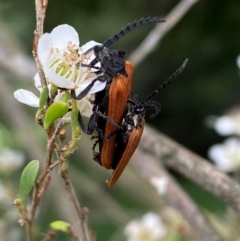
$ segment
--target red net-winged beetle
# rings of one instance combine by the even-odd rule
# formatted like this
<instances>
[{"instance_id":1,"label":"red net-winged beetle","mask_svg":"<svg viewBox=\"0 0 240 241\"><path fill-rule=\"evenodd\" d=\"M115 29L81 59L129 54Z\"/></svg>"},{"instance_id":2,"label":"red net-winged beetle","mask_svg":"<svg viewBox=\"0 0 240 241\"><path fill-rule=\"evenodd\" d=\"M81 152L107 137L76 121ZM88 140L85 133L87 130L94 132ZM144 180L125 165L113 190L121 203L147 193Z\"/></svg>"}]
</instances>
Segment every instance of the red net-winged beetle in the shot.
<instances>
[{"instance_id":1,"label":"red net-winged beetle","mask_svg":"<svg viewBox=\"0 0 240 241\"><path fill-rule=\"evenodd\" d=\"M96 93L93 108L93 113L90 117L87 128L85 126L80 112L78 118L79 124L84 132L91 135L96 127L98 129L102 136L106 137L115 131L116 127L110 124L104 119L96 115L96 111L100 112L113 120L120 125L122 120L127 103L132 87L132 83L133 67L131 63L125 59L127 53L125 51L113 50L108 49L107 46L109 46L134 29L149 23L164 22L164 20L154 17L148 17L146 18L142 18L130 24L112 37L107 40L101 45L96 46L90 51L94 51L96 58L86 67L99 68L94 66L100 61L101 67L98 72L99 76L77 96L76 95L74 90L71 91L71 94L74 99L81 99L87 94L97 80L106 82L106 87L101 91ZM115 145L115 136L108 141L103 140L100 144L101 148L101 158L96 157L95 160L101 159L100 164L109 170L111 168L111 164L106 157L112 155Z\"/></svg>"},{"instance_id":2,"label":"red net-winged beetle","mask_svg":"<svg viewBox=\"0 0 240 241\"><path fill-rule=\"evenodd\" d=\"M117 131L109 136L116 134L115 147L113 155L113 159L110 157L111 168L114 170L111 176L107 182L108 187L112 187L114 185L121 175L132 156L136 149L140 141L144 128L145 121L144 117L147 109L153 109L155 113L151 116L157 115L160 111L160 103L156 101L149 101L149 99L158 93L176 78L183 70L187 64L188 60L187 58L178 70L177 70L165 81L155 90L142 102L138 103L137 99L137 95L133 95L133 98L128 99L128 112L126 112L122 120L122 124L120 126L110 118L106 116L100 112L97 112L98 115L105 119L113 125L117 127ZM97 142L101 142L101 140L97 140L93 147L94 150ZM101 155L101 146L100 148L100 157Z\"/></svg>"}]
</instances>

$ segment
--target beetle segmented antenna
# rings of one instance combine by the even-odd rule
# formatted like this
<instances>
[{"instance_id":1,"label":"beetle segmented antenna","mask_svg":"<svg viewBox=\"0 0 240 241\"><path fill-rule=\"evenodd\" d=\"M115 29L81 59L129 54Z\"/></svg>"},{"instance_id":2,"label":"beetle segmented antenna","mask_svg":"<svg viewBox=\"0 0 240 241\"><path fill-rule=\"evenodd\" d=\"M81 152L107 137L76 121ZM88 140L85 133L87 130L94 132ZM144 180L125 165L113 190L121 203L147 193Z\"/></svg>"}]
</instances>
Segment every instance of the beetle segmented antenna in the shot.
<instances>
[{"instance_id":1,"label":"beetle segmented antenna","mask_svg":"<svg viewBox=\"0 0 240 241\"><path fill-rule=\"evenodd\" d=\"M144 108L147 109L153 109L154 113L150 115L150 117L151 119L158 115L160 113L161 109L161 104L157 101L146 101L148 102L144 103Z\"/></svg>"},{"instance_id":2,"label":"beetle segmented antenna","mask_svg":"<svg viewBox=\"0 0 240 241\"><path fill-rule=\"evenodd\" d=\"M188 62L188 59L186 59L183 63L179 69L178 69L165 81L155 90L140 104L143 104L149 100L151 98L162 90L174 80L183 70L186 66Z\"/></svg>"},{"instance_id":3,"label":"beetle segmented antenna","mask_svg":"<svg viewBox=\"0 0 240 241\"><path fill-rule=\"evenodd\" d=\"M165 22L165 20L161 19L160 19L157 17L153 17L151 18L150 16L146 18L142 18L139 20L137 20L132 23L128 24L128 26L124 29L123 29L118 33L116 34L112 37L106 40L103 44L104 48L105 47L112 45L113 43L117 41L128 33L136 28L144 25L149 23L160 22Z\"/></svg>"}]
</instances>

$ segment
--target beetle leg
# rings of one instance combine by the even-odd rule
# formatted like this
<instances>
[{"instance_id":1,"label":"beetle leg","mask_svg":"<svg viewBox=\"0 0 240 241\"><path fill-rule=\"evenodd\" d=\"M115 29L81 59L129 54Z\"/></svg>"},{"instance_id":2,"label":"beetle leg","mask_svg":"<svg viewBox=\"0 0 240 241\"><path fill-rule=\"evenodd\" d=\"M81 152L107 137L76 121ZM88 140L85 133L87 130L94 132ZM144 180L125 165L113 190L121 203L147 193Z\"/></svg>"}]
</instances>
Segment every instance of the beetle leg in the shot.
<instances>
[{"instance_id":1,"label":"beetle leg","mask_svg":"<svg viewBox=\"0 0 240 241\"><path fill-rule=\"evenodd\" d=\"M92 114L90 118L88 123L88 127L86 128L82 118L82 116L80 112L78 114L78 122L82 130L87 134L91 135L93 133L96 120L97 115L96 114L95 112Z\"/></svg>"},{"instance_id":2,"label":"beetle leg","mask_svg":"<svg viewBox=\"0 0 240 241\"><path fill-rule=\"evenodd\" d=\"M97 66L91 64L87 64L81 63L82 64L78 64L82 67L86 67L90 68L99 69L100 71L101 67L97 67ZM96 73L96 72L95 71L95 73Z\"/></svg>"},{"instance_id":3,"label":"beetle leg","mask_svg":"<svg viewBox=\"0 0 240 241\"><path fill-rule=\"evenodd\" d=\"M119 129L122 129L122 126L119 125L113 120L107 116L98 111L94 112L101 117L105 119L111 123L111 124L115 126Z\"/></svg>"},{"instance_id":4,"label":"beetle leg","mask_svg":"<svg viewBox=\"0 0 240 241\"><path fill-rule=\"evenodd\" d=\"M99 136L101 139L106 141L110 140L116 136L118 131L118 130L115 131L108 136L106 137L104 136L104 132L100 129L96 127L96 131L98 132ZM91 139L93 139L92 137Z\"/></svg>"},{"instance_id":5,"label":"beetle leg","mask_svg":"<svg viewBox=\"0 0 240 241\"><path fill-rule=\"evenodd\" d=\"M91 61L90 64L90 65L94 65L93 66L99 62L101 62L99 58L100 57L97 57Z\"/></svg>"},{"instance_id":6,"label":"beetle leg","mask_svg":"<svg viewBox=\"0 0 240 241\"><path fill-rule=\"evenodd\" d=\"M75 90L71 90L71 97L74 99L80 100L84 97L86 96L93 86L98 79L99 81L98 77L92 81L78 96L76 96Z\"/></svg>"}]
</instances>

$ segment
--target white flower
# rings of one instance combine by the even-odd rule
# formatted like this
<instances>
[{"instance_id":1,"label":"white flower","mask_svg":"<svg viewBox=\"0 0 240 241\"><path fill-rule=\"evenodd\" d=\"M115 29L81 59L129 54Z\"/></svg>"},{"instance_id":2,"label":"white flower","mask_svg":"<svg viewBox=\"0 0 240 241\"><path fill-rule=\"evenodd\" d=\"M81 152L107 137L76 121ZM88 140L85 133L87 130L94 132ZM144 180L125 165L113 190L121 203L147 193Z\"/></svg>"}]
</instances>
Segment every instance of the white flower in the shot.
<instances>
[{"instance_id":1,"label":"white flower","mask_svg":"<svg viewBox=\"0 0 240 241\"><path fill-rule=\"evenodd\" d=\"M236 60L236 63L239 69L240 69L240 55L239 55Z\"/></svg>"},{"instance_id":2,"label":"white flower","mask_svg":"<svg viewBox=\"0 0 240 241\"><path fill-rule=\"evenodd\" d=\"M39 40L37 52L45 74L49 83L48 87L51 88L51 83L61 88L70 89L74 89L76 94L77 95L89 85L97 76L94 72L98 70L93 68L83 67L80 64L88 64L95 58L94 51L90 51L87 55L83 54L87 51L90 50L95 46L100 44L94 41L90 41L81 47L79 45L79 38L77 33L74 28L66 24L63 25L60 25L53 29L51 33L45 33ZM77 102L77 105L82 115L89 117L92 113L92 104L88 101L94 98L93 94L105 88L106 82L96 81L86 97ZM20 89L14 92L14 96L18 101L33 107L39 107L39 98L31 92L23 89ZM35 84L39 91L42 92L39 75L37 73L34 78ZM69 112L65 117L64 121L70 121ZM62 95L58 94L54 101L58 101ZM100 67L99 63L94 66Z\"/></svg>"},{"instance_id":3,"label":"white flower","mask_svg":"<svg viewBox=\"0 0 240 241\"><path fill-rule=\"evenodd\" d=\"M124 230L124 234L127 236L127 240L130 241L158 241L162 239L162 241L167 232L166 228L159 216L156 214L149 212L143 216L141 220L137 219L135 219L129 222L126 226Z\"/></svg>"},{"instance_id":4,"label":"white flower","mask_svg":"<svg viewBox=\"0 0 240 241\"><path fill-rule=\"evenodd\" d=\"M32 107L39 107L39 97L36 96L36 95L29 91L24 89L19 89L14 92L14 96L19 102L23 103ZM88 100L92 98L92 96L88 94L87 96L77 102L77 104L78 108L81 113L81 115L89 117L92 113L92 109L93 105ZM34 80L35 86L40 92L42 91L40 79L38 74L37 73L34 77ZM69 122L71 119L71 115L69 111L61 120L67 122ZM55 98L55 101L61 100L60 99L63 93L59 93ZM47 87L51 88L51 84Z\"/></svg>"},{"instance_id":5,"label":"white flower","mask_svg":"<svg viewBox=\"0 0 240 241\"><path fill-rule=\"evenodd\" d=\"M43 67L44 72L49 81L59 87L69 89L75 89L76 95L77 95L91 83L97 76L90 68L81 66L82 63L87 64L94 58L93 51L92 51L87 55L83 55L83 53L97 45L100 45L96 41L91 41L79 48L79 38L77 33L74 28L66 24L63 25L60 25L53 29L51 33L45 33L39 40L38 47L37 51L39 59ZM106 82L95 81L96 82L89 92L89 94L94 93L100 91L105 88Z\"/></svg>"},{"instance_id":6,"label":"white flower","mask_svg":"<svg viewBox=\"0 0 240 241\"><path fill-rule=\"evenodd\" d=\"M13 150L9 148L5 148L1 150L0 151L0 172L4 172L5 173L14 171L23 165L24 161L24 156L22 152Z\"/></svg>"},{"instance_id":7,"label":"white flower","mask_svg":"<svg viewBox=\"0 0 240 241\"><path fill-rule=\"evenodd\" d=\"M214 145L209 149L208 154L211 160L214 161L217 166L221 171L228 172L234 171L238 169L240 169L240 140L236 138L229 138L225 140L223 144L218 144Z\"/></svg>"},{"instance_id":8,"label":"white flower","mask_svg":"<svg viewBox=\"0 0 240 241\"><path fill-rule=\"evenodd\" d=\"M217 133L224 136L226 135L230 135L235 134L240 135L240 115L238 114L230 116L224 116L217 118L214 124L214 128Z\"/></svg>"},{"instance_id":9,"label":"white flower","mask_svg":"<svg viewBox=\"0 0 240 241\"><path fill-rule=\"evenodd\" d=\"M150 179L150 183L154 186L156 190L159 195L164 195L166 193L167 189L167 185L169 181L167 177L153 177Z\"/></svg>"}]
</instances>

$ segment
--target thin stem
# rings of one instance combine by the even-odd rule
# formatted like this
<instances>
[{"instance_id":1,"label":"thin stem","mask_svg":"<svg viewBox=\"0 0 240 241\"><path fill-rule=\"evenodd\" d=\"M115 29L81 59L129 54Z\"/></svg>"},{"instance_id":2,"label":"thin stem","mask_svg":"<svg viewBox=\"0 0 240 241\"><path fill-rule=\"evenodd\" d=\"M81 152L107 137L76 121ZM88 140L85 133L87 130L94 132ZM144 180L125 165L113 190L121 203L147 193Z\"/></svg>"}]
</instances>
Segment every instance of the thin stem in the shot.
<instances>
[{"instance_id":1,"label":"thin stem","mask_svg":"<svg viewBox=\"0 0 240 241\"><path fill-rule=\"evenodd\" d=\"M51 229L47 232L47 233L45 237L44 236L44 240L43 238L42 241L48 241L52 240L55 236L56 235L56 231Z\"/></svg>"},{"instance_id":2,"label":"thin stem","mask_svg":"<svg viewBox=\"0 0 240 241\"><path fill-rule=\"evenodd\" d=\"M78 217L80 221L80 229L83 237L83 241L89 241L89 233L87 225L87 213L86 208L81 209L80 204L78 201L75 191L70 178L69 175L68 170L64 168L64 171L61 171L61 175L65 183L65 185L67 192L68 192L73 205L77 213Z\"/></svg>"},{"instance_id":3,"label":"thin stem","mask_svg":"<svg viewBox=\"0 0 240 241\"><path fill-rule=\"evenodd\" d=\"M48 172L52 170L55 166L60 164L61 162L60 160L51 164L51 160L53 152L56 146L56 142L55 144L56 139L60 132L62 127L63 127L64 123L63 122L59 122L54 132L49 141L47 146L47 150L44 167L43 166L43 170L37 181L38 184L40 184L45 177Z\"/></svg>"},{"instance_id":4,"label":"thin stem","mask_svg":"<svg viewBox=\"0 0 240 241\"><path fill-rule=\"evenodd\" d=\"M96 231L95 230L91 230L90 233L90 238L91 236L90 240L92 241L96 241Z\"/></svg>"},{"instance_id":5,"label":"thin stem","mask_svg":"<svg viewBox=\"0 0 240 241\"><path fill-rule=\"evenodd\" d=\"M176 210L180 212L183 218L187 220L190 226L192 226L195 232L200 239L204 241L221 241L222 239L218 234L213 228L207 218L202 214L197 206L194 202L188 195L164 169L160 167L153 156L147 154L140 150L137 150L134 155L133 162L138 168L143 176L155 187L158 194L164 199L167 204L172 206ZM161 180L163 184L160 184Z\"/></svg>"},{"instance_id":6,"label":"thin stem","mask_svg":"<svg viewBox=\"0 0 240 241\"><path fill-rule=\"evenodd\" d=\"M240 214L240 185L232 179L225 174L216 169L210 162L199 156L190 151L172 140L164 135L154 130L149 127L145 126L145 130L140 143L140 148L145 151L149 152L162 162L191 180L199 185L206 190L213 194L233 208Z\"/></svg>"},{"instance_id":7,"label":"thin stem","mask_svg":"<svg viewBox=\"0 0 240 241\"><path fill-rule=\"evenodd\" d=\"M27 240L28 241L33 241L32 232L32 222L28 220L26 220L25 227L26 234Z\"/></svg>"},{"instance_id":8,"label":"thin stem","mask_svg":"<svg viewBox=\"0 0 240 241\"><path fill-rule=\"evenodd\" d=\"M26 222L26 227L27 241L32 241L32 223L35 216L36 210L40 202L42 196L46 190L50 183L51 179L51 177L49 173L43 181L40 189L39 185L36 183L34 188L33 195L32 204L30 209L28 212Z\"/></svg>"},{"instance_id":9,"label":"thin stem","mask_svg":"<svg viewBox=\"0 0 240 241\"><path fill-rule=\"evenodd\" d=\"M46 190L50 183L51 179L51 177L49 173L47 175L42 182L40 187L37 183L35 186L34 190L32 203L31 208L28 215L28 221L31 223L34 218L36 210L40 202L42 196ZM40 188L41 186L41 190Z\"/></svg>"},{"instance_id":10,"label":"thin stem","mask_svg":"<svg viewBox=\"0 0 240 241\"><path fill-rule=\"evenodd\" d=\"M35 60L37 67L37 69L39 74L42 87L46 86L47 84L47 82L40 62L37 55L37 48L39 39L43 34L43 28L45 16L46 11L48 3L48 0L35 0L36 14L36 29L34 32L33 51L33 56Z\"/></svg>"},{"instance_id":11,"label":"thin stem","mask_svg":"<svg viewBox=\"0 0 240 241\"><path fill-rule=\"evenodd\" d=\"M68 228L68 233L72 239L76 241L80 241L80 237L79 237L76 235L71 227Z\"/></svg>"}]
</instances>

